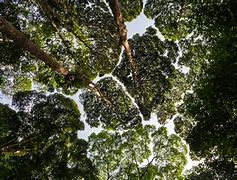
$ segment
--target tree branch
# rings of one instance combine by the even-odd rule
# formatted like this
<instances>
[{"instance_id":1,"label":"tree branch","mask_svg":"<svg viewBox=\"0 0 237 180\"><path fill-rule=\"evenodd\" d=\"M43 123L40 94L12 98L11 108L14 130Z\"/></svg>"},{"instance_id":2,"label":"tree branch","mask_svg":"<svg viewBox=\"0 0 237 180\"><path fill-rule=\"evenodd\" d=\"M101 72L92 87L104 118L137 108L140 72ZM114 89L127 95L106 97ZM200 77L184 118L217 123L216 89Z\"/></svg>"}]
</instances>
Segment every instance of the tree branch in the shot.
<instances>
[{"instance_id":1,"label":"tree branch","mask_svg":"<svg viewBox=\"0 0 237 180\"><path fill-rule=\"evenodd\" d=\"M11 39L20 47L24 50L27 51L42 61L47 65L54 71L58 72L66 77L71 74L67 68L66 68L48 54L42 50L34 43L30 40L21 32L17 29L9 22L2 16L0 16L0 32L4 33L7 37ZM73 81L77 80L81 80L86 87L90 90L97 96L103 100L105 102L110 105L112 105L112 104L100 91L95 85L87 76L80 72L78 72L74 79L74 77L73 77Z\"/></svg>"},{"instance_id":2,"label":"tree branch","mask_svg":"<svg viewBox=\"0 0 237 180\"><path fill-rule=\"evenodd\" d=\"M12 144L4 147L4 145L2 148L2 145L0 150L3 151L6 149L13 148L11 147L19 146L26 143L31 141L39 137L41 135L37 134L36 135L28 139L21 141L22 142Z\"/></svg>"},{"instance_id":3,"label":"tree branch","mask_svg":"<svg viewBox=\"0 0 237 180\"><path fill-rule=\"evenodd\" d=\"M17 29L9 22L2 16L0 16L0 31L4 34L9 38L13 40L16 44L24 50L29 52L33 55L35 56L42 61L54 71L55 71L65 76L69 74L69 72L67 68L66 68L48 54L42 50L34 43L30 40L21 32Z\"/></svg>"},{"instance_id":4,"label":"tree branch","mask_svg":"<svg viewBox=\"0 0 237 180\"><path fill-rule=\"evenodd\" d=\"M0 148L1 149L5 146L11 143L16 140L18 139L16 138L14 138L9 141L1 145Z\"/></svg>"},{"instance_id":5,"label":"tree branch","mask_svg":"<svg viewBox=\"0 0 237 180\"><path fill-rule=\"evenodd\" d=\"M95 53L102 55L104 55L99 52L96 52L93 48L88 45L86 41L75 32L74 33L73 27L78 28L79 30L79 27L77 27L77 24L75 24L72 18L72 16L67 17L70 21L72 23L71 26L73 26L69 28L70 27L64 24L64 19L60 17L61 16L54 12L53 11L51 7L50 7L46 1L42 0L35 0L36 2L44 13L49 20L54 24L53 26L57 28L57 30L59 25L63 25L66 30L71 33L87 48L92 52L90 53ZM65 4L64 6L67 11L68 14L69 12L69 10ZM73 12L70 11L70 14L73 15ZM63 4L62 2L59 3ZM54 21L57 20L57 22Z\"/></svg>"},{"instance_id":6,"label":"tree branch","mask_svg":"<svg viewBox=\"0 0 237 180\"><path fill-rule=\"evenodd\" d=\"M146 168L142 174L140 175L139 176L139 180L141 180L144 175L145 175L148 170L149 167L154 160L155 160L156 156L154 156L151 161L147 164Z\"/></svg>"},{"instance_id":7,"label":"tree branch","mask_svg":"<svg viewBox=\"0 0 237 180\"><path fill-rule=\"evenodd\" d=\"M109 4L110 7L114 16L115 21L118 28L119 38L120 36L120 42L121 44L124 48L125 49L128 60L131 66L132 72L132 76L134 81L136 81L136 75L137 73L135 61L133 57L132 56L132 52L130 46L128 42L127 35L127 31L125 23L124 23L120 5L119 0L108 0Z\"/></svg>"}]
</instances>

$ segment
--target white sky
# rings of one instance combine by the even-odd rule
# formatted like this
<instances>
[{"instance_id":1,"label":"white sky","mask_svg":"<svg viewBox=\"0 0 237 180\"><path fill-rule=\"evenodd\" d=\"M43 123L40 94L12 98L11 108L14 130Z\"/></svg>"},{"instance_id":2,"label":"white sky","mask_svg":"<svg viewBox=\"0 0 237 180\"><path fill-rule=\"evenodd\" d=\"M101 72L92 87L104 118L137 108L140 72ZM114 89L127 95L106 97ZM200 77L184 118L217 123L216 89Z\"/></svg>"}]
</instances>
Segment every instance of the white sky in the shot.
<instances>
[{"instance_id":1,"label":"white sky","mask_svg":"<svg viewBox=\"0 0 237 180\"><path fill-rule=\"evenodd\" d=\"M0 91L0 103L6 104L10 105L12 101L12 98L11 97L6 95L1 92L3 91Z\"/></svg>"}]
</instances>

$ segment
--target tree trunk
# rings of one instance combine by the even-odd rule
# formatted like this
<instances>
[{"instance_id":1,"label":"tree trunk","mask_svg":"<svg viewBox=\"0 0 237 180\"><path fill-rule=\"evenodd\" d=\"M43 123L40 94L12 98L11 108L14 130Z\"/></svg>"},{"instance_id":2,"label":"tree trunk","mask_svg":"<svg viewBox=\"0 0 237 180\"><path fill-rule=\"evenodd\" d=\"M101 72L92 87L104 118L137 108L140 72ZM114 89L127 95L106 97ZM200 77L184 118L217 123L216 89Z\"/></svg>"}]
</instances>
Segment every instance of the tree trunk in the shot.
<instances>
[{"instance_id":1,"label":"tree trunk","mask_svg":"<svg viewBox=\"0 0 237 180\"><path fill-rule=\"evenodd\" d=\"M24 50L29 52L30 53L35 56L42 61L54 71L55 71L65 76L67 76L69 73L68 69L63 66L57 61L54 59L48 54L42 50L34 43L30 40L21 32L17 29L9 22L2 16L0 16L0 32L1 32L6 35L9 39L11 39L20 47Z\"/></svg>"},{"instance_id":2,"label":"tree trunk","mask_svg":"<svg viewBox=\"0 0 237 180\"><path fill-rule=\"evenodd\" d=\"M124 48L126 52L127 57L131 66L133 79L134 80L136 81L136 67L135 62L132 56L132 52L129 44L127 38L127 31L125 23L124 23L122 14L120 5L119 0L108 0L110 8L111 8L116 24L118 28L119 38L120 36L120 42Z\"/></svg>"}]
</instances>

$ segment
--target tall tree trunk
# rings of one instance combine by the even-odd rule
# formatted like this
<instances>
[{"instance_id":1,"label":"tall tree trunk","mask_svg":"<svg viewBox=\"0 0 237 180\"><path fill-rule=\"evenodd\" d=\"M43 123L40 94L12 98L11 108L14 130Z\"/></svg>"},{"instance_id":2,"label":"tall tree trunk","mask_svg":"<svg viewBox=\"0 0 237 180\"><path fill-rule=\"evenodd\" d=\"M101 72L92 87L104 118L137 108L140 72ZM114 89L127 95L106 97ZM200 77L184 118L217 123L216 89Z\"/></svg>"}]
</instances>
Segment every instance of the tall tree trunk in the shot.
<instances>
[{"instance_id":1,"label":"tall tree trunk","mask_svg":"<svg viewBox=\"0 0 237 180\"><path fill-rule=\"evenodd\" d=\"M110 8L111 8L116 24L118 28L119 38L120 36L120 42L124 48L126 52L127 57L131 66L133 79L134 80L136 81L136 72L137 74L136 66L135 62L132 56L132 52L130 46L128 42L127 35L127 31L125 23L124 23L122 14L121 10L121 6L119 2L119 0L108 0Z\"/></svg>"},{"instance_id":2,"label":"tall tree trunk","mask_svg":"<svg viewBox=\"0 0 237 180\"><path fill-rule=\"evenodd\" d=\"M54 71L55 71L65 76L67 76L69 73L68 69L66 68L48 54L39 48L35 43L30 40L21 32L17 29L9 22L2 16L0 16L0 32L1 32L6 35L9 39L11 39L20 47L24 50L29 52L30 53L35 56L42 61Z\"/></svg>"}]
</instances>

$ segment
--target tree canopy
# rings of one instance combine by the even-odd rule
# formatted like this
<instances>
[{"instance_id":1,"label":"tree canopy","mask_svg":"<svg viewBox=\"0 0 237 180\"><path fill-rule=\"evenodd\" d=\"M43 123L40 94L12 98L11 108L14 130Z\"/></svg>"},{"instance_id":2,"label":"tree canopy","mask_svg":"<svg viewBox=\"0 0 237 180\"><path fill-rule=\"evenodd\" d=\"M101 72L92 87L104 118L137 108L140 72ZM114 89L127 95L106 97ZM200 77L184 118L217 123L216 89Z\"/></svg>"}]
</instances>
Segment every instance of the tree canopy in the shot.
<instances>
[{"instance_id":1,"label":"tree canopy","mask_svg":"<svg viewBox=\"0 0 237 180\"><path fill-rule=\"evenodd\" d=\"M233 0L202 1L182 0L175 1L163 0L158 1L152 0L143 1L119 0L80 0L76 1L60 0L0 0L0 92L2 96L0 100L0 179L145 179L234 179L237 175L237 130L237 56L237 2ZM144 34L135 34L129 39L126 24L135 21L140 14L154 20L154 25L146 28ZM86 126L102 128L101 132L89 134L88 140L81 139L80 135ZM185 172L188 152L194 160L204 160L199 165ZM172 122L176 133L171 133L166 124ZM4 96L10 97L10 104L5 102Z\"/></svg>"}]
</instances>

